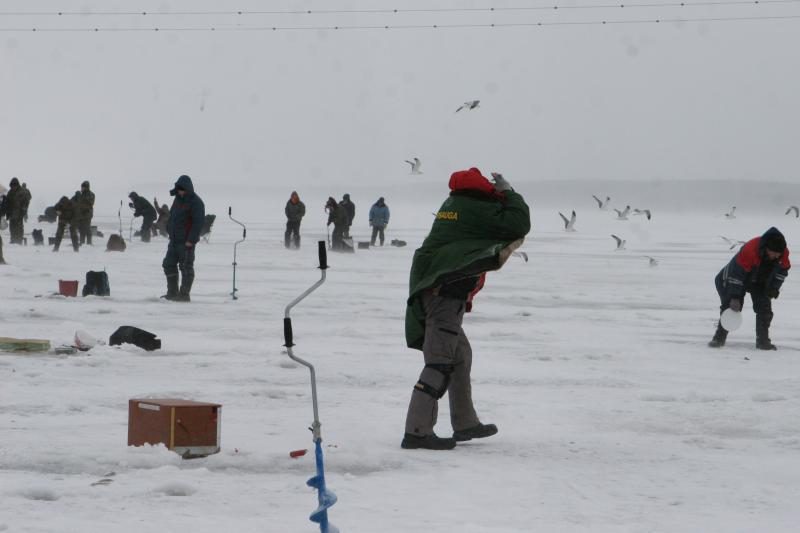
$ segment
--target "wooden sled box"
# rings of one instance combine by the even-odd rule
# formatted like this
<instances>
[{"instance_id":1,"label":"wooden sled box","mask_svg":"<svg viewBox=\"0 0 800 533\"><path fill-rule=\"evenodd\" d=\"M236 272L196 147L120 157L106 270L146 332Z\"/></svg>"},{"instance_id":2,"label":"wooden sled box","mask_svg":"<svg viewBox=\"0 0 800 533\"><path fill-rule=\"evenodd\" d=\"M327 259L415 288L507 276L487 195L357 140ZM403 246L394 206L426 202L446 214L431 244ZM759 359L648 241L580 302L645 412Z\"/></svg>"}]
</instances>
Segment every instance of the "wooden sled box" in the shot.
<instances>
[{"instance_id":1,"label":"wooden sled box","mask_svg":"<svg viewBox=\"0 0 800 533\"><path fill-rule=\"evenodd\" d=\"M175 399L129 399L128 446L140 446L146 444L163 444L186 459L206 456L220 452L221 404Z\"/></svg>"}]
</instances>

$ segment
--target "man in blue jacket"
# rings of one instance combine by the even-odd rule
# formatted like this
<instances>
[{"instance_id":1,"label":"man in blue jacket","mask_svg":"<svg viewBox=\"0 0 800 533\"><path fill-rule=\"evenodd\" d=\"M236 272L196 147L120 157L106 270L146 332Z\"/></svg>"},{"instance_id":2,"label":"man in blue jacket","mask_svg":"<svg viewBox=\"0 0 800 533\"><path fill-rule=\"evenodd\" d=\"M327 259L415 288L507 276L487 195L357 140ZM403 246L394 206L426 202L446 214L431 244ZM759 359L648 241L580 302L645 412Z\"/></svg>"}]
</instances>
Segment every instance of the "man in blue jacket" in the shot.
<instances>
[{"instance_id":1,"label":"man in blue jacket","mask_svg":"<svg viewBox=\"0 0 800 533\"><path fill-rule=\"evenodd\" d=\"M183 175L178 178L170 194L175 197L172 205L167 230L169 241L168 249L162 264L167 280L167 294L162 297L173 301L190 302L190 293L195 275L194 269L195 251L205 219L205 209L203 201L194 191L193 183L189 176ZM179 289L178 269L181 274L180 287Z\"/></svg>"},{"instance_id":2,"label":"man in blue jacket","mask_svg":"<svg viewBox=\"0 0 800 533\"><path fill-rule=\"evenodd\" d=\"M390 211L383 197L380 197L376 203L371 208L369 214L369 223L372 228L371 245L374 246L376 242L376 238L380 236L380 245L383 246L385 238L384 233L385 227L388 225L390 217Z\"/></svg>"}]
</instances>

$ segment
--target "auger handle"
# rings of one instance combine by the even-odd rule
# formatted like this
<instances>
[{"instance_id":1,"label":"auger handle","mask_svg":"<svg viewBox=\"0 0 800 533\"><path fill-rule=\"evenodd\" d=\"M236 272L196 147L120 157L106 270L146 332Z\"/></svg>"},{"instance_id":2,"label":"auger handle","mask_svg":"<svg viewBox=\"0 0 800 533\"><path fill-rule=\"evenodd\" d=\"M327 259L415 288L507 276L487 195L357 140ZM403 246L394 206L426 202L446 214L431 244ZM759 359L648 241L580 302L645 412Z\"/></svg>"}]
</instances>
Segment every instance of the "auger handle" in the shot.
<instances>
[{"instance_id":1,"label":"auger handle","mask_svg":"<svg viewBox=\"0 0 800 533\"><path fill-rule=\"evenodd\" d=\"M291 318L287 317L284 320L284 336L285 342L284 346L288 348L294 347L293 338L293 334Z\"/></svg>"},{"instance_id":2,"label":"auger handle","mask_svg":"<svg viewBox=\"0 0 800 533\"><path fill-rule=\"evenodd\" d=\"M318 241L319 266L320 270L324 270L328 269L327 258L327 252L326 245L325 241Z\"/></svg>"}]
</instances>

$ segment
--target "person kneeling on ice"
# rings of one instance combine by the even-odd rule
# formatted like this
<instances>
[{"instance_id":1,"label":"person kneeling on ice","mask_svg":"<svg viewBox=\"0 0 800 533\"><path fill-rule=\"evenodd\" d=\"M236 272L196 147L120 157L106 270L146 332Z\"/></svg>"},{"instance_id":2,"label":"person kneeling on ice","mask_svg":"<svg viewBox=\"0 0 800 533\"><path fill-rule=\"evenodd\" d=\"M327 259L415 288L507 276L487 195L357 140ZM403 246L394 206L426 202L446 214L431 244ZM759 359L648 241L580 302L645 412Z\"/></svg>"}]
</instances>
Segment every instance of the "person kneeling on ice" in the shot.
<instances>
[{"instance_id":1,"label":"person kneeling on ice","mask_svg":"<svg viewBox=\"0 0 800 533\"><path fill-rule=\"evenodd\" d=\"M438 212L430 232L420 248L415 251L410 276L410 292L407 304L405 324L407 346L423 351L425 365L411 395L401 447L407 449L422 448L440 450L455 448L457 442L494 435L498 431L495 425L481 423L473 407L470 378L472 355L470 344L462 328L464 313L471 311L471 299L483 286L486 272L500 269L514 250L520 246L531 227L529 209L521 195L515 192L501 174L494 174L494 185L475 168L453 173L449 183L451 193ZM449 393L450 412L453 438L440 438L434 432L437 416L438 400Z\"/></svg>"},{"instance_id":2,"label":"person kneeling on ice","mask_svg":"<svg viewBox=\"0 0 800 533\"><path fill-rule=\"evenodd\" d=\"M754 238L747 242L733 258L718 274L715 279L716 288L721 300L721 313L729 308L737 312L741 312L744 296L748 291L751 295L753 309L756 314L756 348L764 350L776 350L769 337L769 329L773 316L771 300L778 298L780 289L790 269L789 253L784 236L777 228L771 227L760 237ZM720 347L725 344L728 332L718 322L716 333L709 343L710 347Z\"/></svg>"},{"instance_id":3,"label":"person kneeling on ice","mask_svg":"<svg viewBox=\"0 0 800 533\"><path fill-rule=\"evenodd\" d=\"M167 228L169 240L168 249L162 265L167 281L167 293L162 297L168 300L190 302L190 294L195 275L194 266L196 246L199 240L205 217L205 209L203 201L194 191L193 183L189 176L183 175L177 179L175 186L169 193L175 197L171 208ZM182 277L179 289L179 268Z\"/></svg>"}]
</instances>

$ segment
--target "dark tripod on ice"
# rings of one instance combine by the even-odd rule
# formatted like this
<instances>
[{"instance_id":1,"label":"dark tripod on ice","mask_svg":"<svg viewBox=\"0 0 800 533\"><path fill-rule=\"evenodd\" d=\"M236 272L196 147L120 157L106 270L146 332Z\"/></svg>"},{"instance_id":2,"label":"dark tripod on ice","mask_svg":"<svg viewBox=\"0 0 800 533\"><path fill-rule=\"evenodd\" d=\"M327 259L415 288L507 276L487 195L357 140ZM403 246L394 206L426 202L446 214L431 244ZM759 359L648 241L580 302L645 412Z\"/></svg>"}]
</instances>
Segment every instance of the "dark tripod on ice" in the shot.
<instances>
[{"instance_id":1,"label":"dark tripod on ice","mask_svg":"<svg viewBox=\"0 0 800 533\"><path fill-rule=\"evenodd\" d=\"M237 256L237 249L238 245L246 240L246 227L244 224L232 217L232 209L229 205L229 218L234 222L242 227L242 239L235 242L234 247L233 264L232 262L233 270L233 285L231 295L234 300L237 300L238 298L236 294L238 290L236 286L236 278Z\"/></svg>"},{"instance_id":2,"label":"dark tripod on ice","mask_svg":"<svg viewBox=\"0 0 800 533\"><path fill-rule=\"evenodd\" d=\"M311 427L315 449L316 475L307 481L307 485L318 490L318 506L309 517L311 521L319 524L321 533L338 533L338 529L328 522L327 510L337 502L337 498L335 494L327 489L324 472L324 461L322 448L321 425L319 418L315 369L312 364L294 355L293 350L293 338L292 323L290 315L292 309L325 282L327 267L327 253L325 241L318 241L320 279L285 307L284 330L285 347L290 358L309 369L311 385L314 420Z\"/></svg>"}]
</instances>

